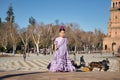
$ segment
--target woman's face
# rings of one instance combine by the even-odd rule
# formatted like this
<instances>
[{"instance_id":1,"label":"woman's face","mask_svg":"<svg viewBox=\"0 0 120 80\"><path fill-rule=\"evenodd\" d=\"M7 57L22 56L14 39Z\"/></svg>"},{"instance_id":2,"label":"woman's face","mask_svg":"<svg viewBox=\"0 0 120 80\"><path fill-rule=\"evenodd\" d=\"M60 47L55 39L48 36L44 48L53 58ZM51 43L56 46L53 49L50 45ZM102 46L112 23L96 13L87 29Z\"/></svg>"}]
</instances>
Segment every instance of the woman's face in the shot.
<instances>
[{"instance_id":1,"label":"woman's face","mask_svg":"<svg viewBox=\"0 0 120 80\"><path fill-rule=\"evenodd\" d=\"M65 35L65 31L60 31L59 33L60 37L64 37Z\"/></svg>"}]
</instances>

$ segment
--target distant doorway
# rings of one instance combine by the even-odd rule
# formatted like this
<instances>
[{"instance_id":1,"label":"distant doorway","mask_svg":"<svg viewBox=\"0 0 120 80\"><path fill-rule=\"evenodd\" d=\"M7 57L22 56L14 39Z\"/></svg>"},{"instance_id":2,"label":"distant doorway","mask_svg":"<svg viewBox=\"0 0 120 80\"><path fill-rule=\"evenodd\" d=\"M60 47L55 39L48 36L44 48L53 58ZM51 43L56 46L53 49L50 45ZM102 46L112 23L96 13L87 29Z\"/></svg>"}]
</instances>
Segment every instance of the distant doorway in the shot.
<instances>
[{"instance_id":1,"label":"distant doorway","mask_svg":"<svg viewBox=\"0 0 120 80\"><path fill-rule=\"evenodd\" d=\"M105 45L105 50L107 50L107 45Z\"/></svg>"},{"instance_id":2,"label":"distant doorway","mask_svg":"<svg viewBox=\"0 0 120 80\"><path fill-rule=\"evenodd\" d=\"M119 45L118 52L120 55L120 47Z\"/></svg>"},{"instance_id":3,"label":"distant doorway","mask_svg":"<svg viewBox=\"0 0 120 80\"><path fill-rule=\"evenodd\" d=\"M115 51L116 49L116 43L114 41L112 44L112 51Z\"/></svg>"}]
</instances>

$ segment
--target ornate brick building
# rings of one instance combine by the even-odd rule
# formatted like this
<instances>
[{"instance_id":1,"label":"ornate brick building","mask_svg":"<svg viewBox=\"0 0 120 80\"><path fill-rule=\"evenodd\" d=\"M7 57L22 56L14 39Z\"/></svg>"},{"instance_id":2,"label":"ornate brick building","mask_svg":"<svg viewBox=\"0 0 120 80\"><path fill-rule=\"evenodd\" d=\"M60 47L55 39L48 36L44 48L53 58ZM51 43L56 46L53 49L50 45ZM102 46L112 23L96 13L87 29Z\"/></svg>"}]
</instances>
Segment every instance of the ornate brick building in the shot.
<instances>
[{"instance_id":1,"label":"ornate brick building","mask_svg":"<svg viewBox=\"0 0 120 80\"><path fill-rule=\"evenodd\" d=\"M116 53L118 50L120 46L120 0L112 0L111 2L110 17L108 24L108 31L107 35L103 40L103 51L107 51L110 52L114 51Z\"/></svg>"}]
</instances>

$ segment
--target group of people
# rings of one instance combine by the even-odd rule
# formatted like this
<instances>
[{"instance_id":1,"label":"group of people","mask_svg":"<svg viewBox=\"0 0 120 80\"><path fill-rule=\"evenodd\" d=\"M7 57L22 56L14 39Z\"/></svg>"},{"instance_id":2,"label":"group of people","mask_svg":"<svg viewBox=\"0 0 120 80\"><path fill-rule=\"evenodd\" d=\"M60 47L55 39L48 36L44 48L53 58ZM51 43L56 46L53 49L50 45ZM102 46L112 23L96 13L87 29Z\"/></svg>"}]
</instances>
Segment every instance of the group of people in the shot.
<instances>
[{"instance_id":1,"label":"group of people","mask_svg":"<svg viewBox=\"0 0 120 80\"><path fill-rule=\"evenodd\" d=\"M84 56L81 56L80 59L80 64L78 65L77 63L76 54L74 54L74 59L71 61L73 66L77 69L82 68L80 67L85 67L86 65L84 58Z\"/></svg>"}]
</instances>

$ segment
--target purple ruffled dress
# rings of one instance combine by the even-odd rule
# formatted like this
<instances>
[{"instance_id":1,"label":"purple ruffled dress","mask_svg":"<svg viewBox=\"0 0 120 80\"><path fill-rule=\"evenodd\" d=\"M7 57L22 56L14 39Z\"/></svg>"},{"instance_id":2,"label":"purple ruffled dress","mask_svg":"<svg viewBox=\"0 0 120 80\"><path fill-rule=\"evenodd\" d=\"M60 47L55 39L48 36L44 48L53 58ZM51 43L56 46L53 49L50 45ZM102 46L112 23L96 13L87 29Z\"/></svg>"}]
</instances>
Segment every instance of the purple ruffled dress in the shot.
<instances>
[{"instance_id":1,"label":"purple ruffled dress","mask_svg":"<svg viewBox=\"0 0 120 80\"><path fill-rule=\"evenodd\" d=\"M70 72L75 71L75 68L72 64L70 58L68 54L67 47L67 38L57 37L59 38L56 38L54 43L58 49L54 52L54 56L52 62L51 60L51 65L49 70L52 72Z\"/></svg>"}]
</instances>

